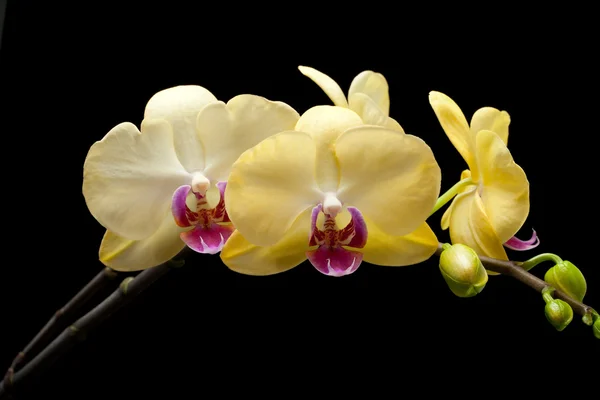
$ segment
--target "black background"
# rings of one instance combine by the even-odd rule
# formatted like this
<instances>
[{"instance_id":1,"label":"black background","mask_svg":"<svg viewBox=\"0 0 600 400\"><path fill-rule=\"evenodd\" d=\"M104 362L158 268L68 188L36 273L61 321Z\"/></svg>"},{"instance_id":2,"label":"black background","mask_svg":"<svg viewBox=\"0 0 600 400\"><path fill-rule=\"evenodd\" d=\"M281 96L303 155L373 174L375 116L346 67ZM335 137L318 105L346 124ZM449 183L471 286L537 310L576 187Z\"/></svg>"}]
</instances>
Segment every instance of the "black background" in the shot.
<instances>
[{"instance_id":1,"label":"black background","mask_svg":"<svg viewBox=\"0 0 600 400\"><path fill-rule=\"evenodd\" d=\"M297 3L217 5L199 2L143 4L75 2L60 5L36 0L8 3L2 41L1 58L4 185L3 259L0 280L4 316L0 321L0 367L2 371L51 316L102 268L96 255L104 230L87 211L81 191L83 162L90 145L121 121L140 123L147 100L157 91L176 85L195 84L206 87L221 101L245 92L287 102L301 113L316 104L331 104L319 88L296 69L298 65L309 65L333 77L346 92L353 77L367 68L384 74L390 84L391 114L409 133L422 137L431 146L443 171L442 192L455 183L466 166L443 132L427 100L430 89L444 92L456 101L469 119L478 107L493 106L511 113L509 148L531 183L531 212L519 236L525 239L535 227L542 244L532 253L552 252L578 265L589 282L585 303L600 308L595 207L597 174L595 147L598 133L597 64L585 10L543 9L534 15L497 6L473 15L431 5L429 10L416 12L367 3L356 7L341 3L325 13L323 7ZM597 361L599 345L578 315L564 332L557 332L545 320L541 295L508 277L491 277L483 293L471 299L455 298L440 277L436 257L420 265L398 268L362 265L356 273L340 279L323 276L306 263L288 272L272 277L247 277L226 269L217 256L192 256L185 267L169 273L21 391L21 398L80 398L91 395L135 398L167 391L173 399L212 393L229 394L234 389L263 394L277 384L288 385L278 394L285 397L316 382L341 390L367 384L370 390L389 387L398 394L417 378L436 382L455 373L460 377L447 388L466 394L474 383L522 381L534 384ZM442 241L449 238L439 227L442 210L428 220ZM541 277L550 265L542 264L531 271ZM579 382L564 380L575 389L587 381L578 373ZM516 260L525 260L529 254L509 252Z\"/></svg>"}]
</instances>

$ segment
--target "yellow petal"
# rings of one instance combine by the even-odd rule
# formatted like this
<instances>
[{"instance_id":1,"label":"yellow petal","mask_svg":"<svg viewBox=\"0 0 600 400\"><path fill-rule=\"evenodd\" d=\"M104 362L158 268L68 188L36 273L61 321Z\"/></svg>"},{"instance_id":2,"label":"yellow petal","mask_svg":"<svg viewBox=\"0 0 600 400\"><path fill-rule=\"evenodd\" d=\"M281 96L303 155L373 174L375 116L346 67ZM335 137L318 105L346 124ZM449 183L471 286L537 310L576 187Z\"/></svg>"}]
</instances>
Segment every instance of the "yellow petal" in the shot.
<instances>
[{"instance_id":1,"label":"yellow petal","mask_svg":"<svg viewBox=\"0 0 600 400\"><path fill-rule=\"evenodd\" d=\"M110 231L106 231L101 244L99 252L100 261L105 265L117 271L137 271L153 267L163 263L169 260L175 256L184 248L185 244L180 238L179 234L191 228L181 228L176 225L170 210L165 216L161 225L155 233L145 239L136 241L123 238Z\"/></svg>"},{"instance_id":2,"label":"yellow petal","mask_svg":"<svg viewBox=\"0 0 600 400\"><path fill-rule=\"evenodd\" d=\"M270 137L243 153L233 165L225 193L225 202L230 219L243 236L251 243L261 246L273 245L281 239L299 215L308 208L314 207L323 198L315 182L315 160L316 154L314 140L307 134L288 130Z\"/></svg>"},{"instance_id":3,"label":"yellow petal","mask_svg":"<svg viewBox=\"0 0 600 400\"><path fill-rule=\"evenodd\" d=\"M350 109L357 113L361 118L365 124L381 126L400 131L400 132L404 133L404 131L398 122L387 116L371 98L362 93L355 93L349 97L349 105Z\"/></svg>"},{"instance_id":4,"label":"yellow petal","mask_svg":"<svg viewBox=\"0 0 600 400\"><path fill-rule=\"evenodd\" d=\"M475 142L475 138L471 133L469 125L462 111L456 103L448 96L440 92L432 91L429 95L429 101L441 125L451 142L466 162L474 175L474 179L477 180L476 165L474 156Z\"/></svg>"},{"instance_id":5,"label":"yellow petal","mask_svg":"<svg viewBox=\"0 0 600 400\"><path fill-rule=\"evenodd\" d=\"M348 103L343 91L335 81L323 73L313 68L305 66L299 66L298 68L301 73L309 78L319 86L332 101L337 106L348 108Z\"/></svg>"},{"instance_id":6,"label":"yellow petal","mask_svg":"<svg viewBox=\"0 0 600 400\"><path fill-rule=\"evenodd\" d=\"M306 252L308 248L310 228L310 220L311 210L309 209L299 216L280 241L271 246L262 247L251 244L236 230L228 240L222 250L220 256L225 265L232 270L243 274L261 276L276 274L289 270L300 264L307 259Z\"/></svg>"},{"instance_id":7,"label":"yellow petal","mask_svg":"<svg viewBox=\"0 0 600 400\"><path fill-rule=\"evenodd\" d=\"M507 260L507 256L504 248L484 210L482 201L478 194L476 189L459 194L454 200L452 213L450 219L450 237L453 244L461 243L472 248L477 254L499 259Z\"/></svg>"},{"instance_id":8,"label":"yellow petal","mask_svg":"<svg viewBox=\"0 0 600 400\"><path fill-rule=\"evenodd\" d=\"M509 131L509 127L511 120L509 114L505 111L501 111L495 108L489 107L484 107L476 111L473 115L470 126L471 126L471 133L473 137L476 137L477 133L482 130L488 130L494 132L499 135L503 142L507 145Z\"/></svg>"},{"instance_id":9,"label":"yellow petal","mask_svg":"<svg viewBox=\"0 0 600 400\"><path fill-rule=\"evenodd\" d=\"M441 171L429 146L421 139L412 135L401 135L397 132L384 128L370 126L350 129L340 136L335 144L336 154L340 164L341 178L338 194L339 199L346 205L358 208L364 216L368 218L382 230L390 235L397 236L405 235L417 229L429 216L438 198L441 182Z\"/></svg>"},{"instance_id":10,"label":"yellow petal","mask_svg":"<svg viewBox=\"0 0 600 400\"><path fill-rule=\"evenodd\" d=\"M288 130L293 130L300 115L290 106L282 102L274 102L262 97L253 95L240 95L231 99L227 104L220 102L209 104L198 114L197 124L198 132L205 149L206 167L204 173L209 179L217 181L226 181L232 165L243 152L271 135Z\"/></svg>"},{"instance_id":11,"label":"yellow petal","mask_svg":"<svg viewBox=\"0 0 600 400\"><path fill-rule=\"evenodd\" d=\"M144 119L164 118L171 124L174 134L174 143L177 154L183 166L190 172L204 169L204 153L201 141L196 131L196 119L198 114L203 107L217 100L213 94L201 86L189 85L182 85L163 90L155 94L148 102L145 109Z\"/></svg>"},{"instance_id":12,"label":"yellow petal","mask_svg":"<svg viewBox=\"0 0 600 400\"><path fill-rule=\"evenodd\" d=\"M451 202L450 206L447 208L442 217L441 222L441 228L444 230L448 229L449 225L449 219L452 211L451 211L453 206L453 202ZM462 171L460 178L460 180L463 180L472 176L470 170L467 169ZM458 193L461 193L473 189L473 185L467 185L459 190Z\"/></svg>"},{"instance_id":13,"label":"yellow petal","mask_svg":"<svg viewBox=\"0 0 600 400\"><path fill-rule=\"evenodd\" d=\"M92 145L84 162L83 181L83 194L91 214L106 228L121 236L134 240L143 239L155 232L162 222L164 213L170 209L172 194L179 186L190 183L191 177L180 163L173 148L173 138L170 125L164 120L144 120L141 127L142 133L131 123L123 123L116 126L101 140Z\"/></svg>"},{"instance_id":14,"label":"yellow petal","mask_svg":"<svg viewBox=\"0 0 600 400\"><path fill-rule=\"evenodd\" d=\"M334 141L345 131L350 128L363 125L363 122L357 113L349 109L335 106L317 106L309 109L301 116L296 125L295 130L308 133L315 140L317 152L316 167L316 178L320 188L325 192L336 191L339 184L339 169L333 148Z\"/></svg>"},{"instance_id":15,"label":"yellow petal","mask_svg":"<svg viewBox=\"0 0 600 400\"><path fill-rule=\"evenodd\" d=\"M529 183L525 173L521 167L515 163L511 154L502 140L498 135L490 131L480 131L477 135L477 154L483 188L481 194L486 214L500 240L504 242L514 236L524 223L528 215L530 207L529 198Z\"/></svg>"},{"instance_id":16,"label":"yellow petal","mask_svg":"<svg viewBox=\"0 0 600 400\"><path fill-rule=\"evenodd\" d=\"M374 224L365 217L368 233L367 244L361 251L363 254L363 260L373 264L385 266L406 266L420 263L430 258L435 252L438 245L438 241L436 236L427 223L423 222L415 231L403 236L391 236L384 233Z\"/></svg>"},{"instance_id":17,"label":"yellow petal","mask_svg":"<svg viewBox=\"0 0 600 400\"><path fill-rule=\"evenodd\" d=\"M350 100L355 93L360 93L364 94L374 101L374 102L378 107L386 116L389 115L390 104L389 93L389 87L385 78L382 74L368 70L362 72L355 77L351 83L348 94Z\"/></svg>"}]
</instances>

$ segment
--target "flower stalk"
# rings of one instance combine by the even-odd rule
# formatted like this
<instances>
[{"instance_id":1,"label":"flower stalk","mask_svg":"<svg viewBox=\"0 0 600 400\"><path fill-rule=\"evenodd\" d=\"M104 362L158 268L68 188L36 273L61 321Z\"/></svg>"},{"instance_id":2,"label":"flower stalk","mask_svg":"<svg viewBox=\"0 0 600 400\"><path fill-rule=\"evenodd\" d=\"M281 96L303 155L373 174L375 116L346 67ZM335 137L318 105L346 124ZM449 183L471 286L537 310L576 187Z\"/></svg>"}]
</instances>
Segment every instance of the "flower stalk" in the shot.
<instances>
[{"instance_id":1,"label":"flower stalk","mask_svg":"<svg viewBox=\"0 0 600 400\"><path fill-rule=\"evenodd\" d=\"M473 183L471 177L466 178L461 180L454 185L449 189L444 194L439 197L430 215L432 215L449 202L466 186Z\"/></svg>"}]
</instances>

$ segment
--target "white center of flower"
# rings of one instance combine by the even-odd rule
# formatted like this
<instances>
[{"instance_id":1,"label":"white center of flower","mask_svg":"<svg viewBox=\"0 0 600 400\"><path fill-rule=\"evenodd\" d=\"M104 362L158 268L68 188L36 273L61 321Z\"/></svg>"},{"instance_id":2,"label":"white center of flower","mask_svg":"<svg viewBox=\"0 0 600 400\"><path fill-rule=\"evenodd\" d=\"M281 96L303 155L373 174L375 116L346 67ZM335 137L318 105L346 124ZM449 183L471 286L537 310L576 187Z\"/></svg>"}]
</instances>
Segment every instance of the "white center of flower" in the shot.
<instances>
[{"instance_id":1,"label":"white center of flower","mask_svg":"<svg viewBox=\"0 0 600 400\"><path fill-rule=\"evenodd\" d=\"M191 186L193 191L201 195L205 195L206 191L209 189L210 185L210 181L203 174L199 172L195 172L192 177L192 182Z\"/></svg>"},{"instance_id":2,"label":"white center of flower","mask_svg":"<svg viewBox=\"0 0 600 400\"><path fill-rule=\"evenodd\" d=\"M335 193L331 192L326 192L323 202L323 212L331 216L332 217L336 217L338 213L342 210L342 204L338 198L337 198Z\"/></svg>"}]
</instances>

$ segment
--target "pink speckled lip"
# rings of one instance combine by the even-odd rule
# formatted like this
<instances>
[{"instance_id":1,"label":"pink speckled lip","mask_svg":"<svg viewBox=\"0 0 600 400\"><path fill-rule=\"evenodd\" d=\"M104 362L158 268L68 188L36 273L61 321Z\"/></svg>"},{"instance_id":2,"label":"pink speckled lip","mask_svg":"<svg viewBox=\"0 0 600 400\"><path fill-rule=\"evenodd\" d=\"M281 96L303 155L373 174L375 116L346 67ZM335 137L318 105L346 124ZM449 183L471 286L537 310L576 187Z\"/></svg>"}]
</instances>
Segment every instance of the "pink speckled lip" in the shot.
<instances>
[{"instance_id":1,"label":"pink speckled lip","mask_svg":"<svg viewBox=\"0 0 600 400\"><path fill-rule=\"evenodd\" d=\"M537 247L541 243L537 235L535 230L531 230L533 231L532 237L527 240L521 240L514 236L504 243L504 246L512 250L521 251L525 251L530 250Z\"/></svg>"}]
</instances>

